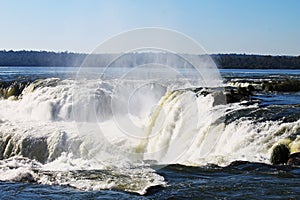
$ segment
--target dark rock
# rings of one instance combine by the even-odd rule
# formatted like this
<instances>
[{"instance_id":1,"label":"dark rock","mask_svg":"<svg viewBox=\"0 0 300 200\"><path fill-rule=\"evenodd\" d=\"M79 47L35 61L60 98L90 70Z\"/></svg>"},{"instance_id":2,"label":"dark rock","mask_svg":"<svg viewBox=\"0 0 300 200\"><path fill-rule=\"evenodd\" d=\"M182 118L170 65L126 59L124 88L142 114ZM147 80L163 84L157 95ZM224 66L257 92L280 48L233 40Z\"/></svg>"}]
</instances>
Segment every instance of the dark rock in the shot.
<instances>
[{"instance_id":1,"label":"dark rock","mask_svg":"<svg viewBox=\"0 0 300 200\"><path fill-rule=\"evenodd\" d=\"M255 91L255 90L254 86L250 85L249 84L247 88L249 92L251 92Z\"/></svg>"},{"instance_id":2,"label":"dark rock","mask_svg":"<svg viewBox=\"0 0 300 200\"><path fill-rule=\"evenodd\" d=\"M202 87L197 87L199 88L194 88L192 91L196 93L197 93L203 89Z\"/></svg>"},{"instance_id":3,"label":"dark rock","mask_svg":"<svg viewBox=\"0 0 300 200\"><path fill-rule=\"evenodd\" d=\"M162 185L154 185L156 186L152 186L148 188L147 187L146 193L143 195L147 196L152 195L160 191L163 187Z\"/></svg>"},{"instance_id":4,"label":"dark rock","mask_svg":"<svg viewBox=\"0 0 300 200\"><path fill-rule=\"evenodd\" d=\"M253 99L249 98L253 95L252 92L256 89L251 85L247 86L249 87L237 87L239 88L231 87L226 87L224 91L224 88L220 88L208 89L204 90L204 88L196 88L191 91L195 92L197 97L202 96L207 96L208 94L212 94L214 98L214 102L213 105L223 105L227 103L235 103L243 101L248 101Z\"/></svg>"},{"instance_id":5,"label":"dark rock","mask_svg":"<svg viewBox=\"0 0 300 200\"><path fill-rule=\"evenodd\" d=\"M248 161L237 160L232 162L226 167L234 167L247 164L250 164L250 162Z\"/></svg>"},{"instance_id":6,"label":"dark rock","mask_svg":"<svg viewBox=\"0 0 300 200\"><path fill-rule=\"evenodd\" d=\"M5 158L5 154L6 148L7 148L12 137L11 136L11 135L6 136L8 137L4 137L2 133L0 133L1 137L0 138L0 160L7 158L6 156Z\"/></svg>"},{"instance_id":7,"label":"dark rock","mask_svg":"<svg viewBox=\"0 0 300 200\"><path fill-rule=\"evenodd\" d=\"M267 92L296 92L300 91L300 80L286 79L287 80L275 81L263 82L262 85L262 90L266 91Z\"/></svg>"},{"instance_id":8,"label":"dark rock","mask_svg":"<svg viewBox=\"0 0 300 200\"><path fill-rule=\"evenodd\" d=\"M298 153L294 153L290 155L288 160L287 163L289 165L300 165L300 152L296 152Z\"/></svg>"},{"instance_id":9,"label":"dark rock","mask_svg":"<svg viewBox=\"0 0 300 200\"><path fill-rule=\"evenodd\" d=\"M5 98L9 98L11 96L18 96L19 91L17 86L15 85L13 85L9 87L6 93Z\"/></svg>"},{"instance_id":10,"label":"dark rock","mask_svg":"<svg viewBox=\"0 0 300 200\"><path fill-rule=\"evenodd\" d=\"M238 87L237 89L237 93L240 94L248 94L248 91L246 87Z\"/></svg>"},{"instance_id":11,"label":"dark rock","mask_svg":"<svg viewBox=\"0 0 300 200\"><path fill-rule=\"evenodd\" d=\"M272 164L283 164L287 163L290 155L290 151L288 147L287 146L283 144L280 144L278 145L274 148L272 153L271 156L271 160L270 160Z\"/></svg>"},{"instance_id":12,"label":"dark rock","mask_svg":"<svg viewBox=\"0 0 300 200\"><path fill-rule=\"evenodd\" d=\"M300 152L295 153L291 154L289 148L284 144L279 144L274 148L272 153L271 156L271 163L275 165L281 164L296 165L300 165Z\"/></svg>"},{"instance_id":13,"label":"dark rock","mask_svg":"<svg viewBox=\"0 0 300 200\"><path fill-rule=\"evenodd\" d=\"M249 86L247 87L238 87L235 92L235 90L231 88L229 92L226 92L226 99L227 103L235 103L243 101L248 101L250 100L250 96L253 95L252 92L253 86L249 88Z\"/></svg>"},{"instance_id":14,"label":"dark rock","mask_svg":"<svg viewBox=\"0 0 300 200\"><path fill-rule=\"evenodd\" d=\"M16 81L14 82L0 82L0 97L7 99L8 98L12 96L16 97L16 98L20 96L22 93L22 92L30 83L29 81L25 81L21 82Z\"/></svg>"}]
</instances>

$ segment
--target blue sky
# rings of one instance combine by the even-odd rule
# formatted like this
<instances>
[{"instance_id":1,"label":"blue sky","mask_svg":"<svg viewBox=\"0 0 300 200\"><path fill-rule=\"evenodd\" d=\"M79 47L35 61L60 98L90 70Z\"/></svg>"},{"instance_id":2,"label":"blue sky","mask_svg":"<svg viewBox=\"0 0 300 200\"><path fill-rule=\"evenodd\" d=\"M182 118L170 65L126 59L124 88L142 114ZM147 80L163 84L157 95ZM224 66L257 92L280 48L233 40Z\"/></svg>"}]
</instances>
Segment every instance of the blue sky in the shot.
<instances>
[{"instance_id":1,"label":"blue sky","mask_svg":"<svg viewBox=\"0 0 300 200\"><path fill-rule=\"evenodd\" d=\"M150 27L159 27L171 29L181 32L193 38L203 46L208 53L239 53L285 55L300 55L300 1L295 0L168 0L41 0L0 0L0 49L12 50L46 50L57 51L90 52L105 40L121 32L135 28Z\"/></svg>"}]
</instances>

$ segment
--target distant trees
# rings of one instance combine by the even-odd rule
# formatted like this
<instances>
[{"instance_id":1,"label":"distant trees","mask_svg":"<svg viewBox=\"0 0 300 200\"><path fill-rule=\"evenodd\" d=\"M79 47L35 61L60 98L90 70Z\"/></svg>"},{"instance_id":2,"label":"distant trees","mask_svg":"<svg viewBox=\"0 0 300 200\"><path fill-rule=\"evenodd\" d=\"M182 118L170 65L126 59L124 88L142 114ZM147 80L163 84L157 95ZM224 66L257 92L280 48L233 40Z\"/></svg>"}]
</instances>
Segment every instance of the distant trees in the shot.
<instances>
[{"instance_id":1,"label":"distant trees","mask_svg":"<svg viewBox=\"0 0 300 200\"><path fill-rule=\"evenodd\" d=\"M72 66L78 66L78 63L80 63L84 60L85 56L85 54L72 53L64 52L58 53L54 52L40 51L7 51L3 50L5 51L0 51L0 66L67 66L65 67Z\"/></svg>"},{"instance_id":2,"label":"distant trees","mask_svg":"<svg viewBox=\"0 0 300 200\"><path fill-rule=\"evenodd\" d=\"M212 55L212 57L215 61L217 64L219 68L235 68L240 69L244 68L249 69L300 69L300 56L281 56L259 55L255 55L235 54L219 54L215 55Z\"/></svg>"},{"instance_id":3,"label":"distant trees","mask_svg":"<svg viewBox=\"0 0 300 200\"><path fill-rule=\"evenodd\" d=\"M64 52L31 51L4 51L0 51L0 66L53 66L76 67L81 65L87 55L87 54ZM211 56L216 63L219 68L235 68L240 69L244 68L249 69L300 69L300 56L281 56L259 55L233 54L215 54ZM149 61L155 58L163 59L167 59L163 56L168 56L167 54L163 55L164 54L159 55L154 53L146 53L136 54L134 53L128 56L124 62L127 66L131 66L134 64L129 62L141 63L145 59ZM100 55L92 55L94 63L90 63L94 66L106 66L113 56L114 55L108 54L102 54Z\"/></svg>"}]
</instances>

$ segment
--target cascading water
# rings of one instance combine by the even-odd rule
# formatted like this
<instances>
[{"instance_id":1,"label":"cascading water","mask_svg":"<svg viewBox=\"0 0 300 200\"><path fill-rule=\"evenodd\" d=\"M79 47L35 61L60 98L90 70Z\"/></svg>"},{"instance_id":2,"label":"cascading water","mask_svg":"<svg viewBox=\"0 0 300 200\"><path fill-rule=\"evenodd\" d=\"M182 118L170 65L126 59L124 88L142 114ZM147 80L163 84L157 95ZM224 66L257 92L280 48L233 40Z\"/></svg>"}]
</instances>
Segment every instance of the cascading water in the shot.
<instances>
[{"instance_id":1,"label":"cascading water","mask_svg":"<svg viewBox=\"0 0 300 200\"><path fill-rule=\"evenodd\" d=\"M282 119L270 120L263 115L257 117L257 113L264 113L266 109L257 103L247 102L226 103L224 85L217 69L210 57L201 51L199 55L194 55L175 53L178 47L189 47L183 52L199 53L199 47L185 37L183 45L174 45L180 36L172 37L169 31L163 31L163 40L157 40L155 31L151 30L145 32L137 30L144 37L136 37L130 34L104 44L100 50L121 45L119 52L130 52L122 54L113 54L107 67L97 66L97 55L90 54L78 71L77 76L69 79L50 78L37 80L26 86L22 83L22 94L13 96L13 87L4 88L4 98L0 100L0 181L25 181L46 184L68 185L83 190L113 189L144 194L153 186L167 186L163 176L157 174L152 165L159 168L171 164L202 166L213 164L225 166L236 160L268 163L273 145L279 143L286 143L294 153L300 150L300 119L285 123ZM161 53L137 53L142 43L145 48L141 51L158 50ZM146 34L150 40L144 40ZM128 44L127 37L132 38Z\"/></svg>"},{"instance_id":2,"label":"cascading water","mask_svg":"<svg viewBox=\"0 0 300 200\"><path fill-rule=\"evenodd\" d=\"M271 136L279 130L293 127L292 132L298 132L299 121L292 123L266 122L262 123L240 118L226 125L224 119L228 114L246 109L257 108L257 105L247 106L237 104L214 105L214 93L206 95L201 95L201 91L195 92L189 89L183 90L168 91L161 87L152 87L151 93L156 92L161 98L151 99L146 95L144 96L147 103L143 109L140 103L135 111L133 107L131 112L138 126L130 132L131 125L127 127L126 132L118 127L120 119L116 119L114 111L110 110L112 96L108 88L114 88L113 83L98 83L91 81L89 98L85 96L83 100L89 99L91 101L73 101L71 95L73 86L72 80L62 81L56 79L56 86L44 84L30 92L25 89L22 97L19 101L7 100L1 100L2 118L1 122L2 144L6 144L2 149L2 157L7 158L13 155L24 154L24 157L35 154L23 148L31 148L33 152L39 146L48 146L45 150L49 156L39 160L40 156L35 157L40 161L44 162L51 161L59 157L62 152L71 153L77 157L96 156L92 151L100 150L99 144L106 145L109 151L108 143L113 146L118 153L123 152L135 154L135 152L143 154L139 159L146 160L154 160L162 164L169 164L173 163L203 165L212 162L218 164L227 164L234 160L242 159L252 161L259 161L268 162L270 146L278 139ZM97 138L84 138L76 132L76 125L72 113L74 109L81 110L80 123L90 126L97 125L101 131L103 138L96 131ZM286 131L279 136L285 138L293 133ZM92 115L98 115L100 120L96 124ZM141 95L140 99L132 100L136 103L143 102ZM97 106L96 113L90 114L94 109L95 104ZM84 144L96 149L87 149ZM41 80L41 82L52 82L49 80ZM134 131L138 131L142 135L137 135ZM33 142L35 145L25 145ZM157 104L152 103L157 100ZM94 137L93 133L88 132ZM28 88L32 88L31 84Z\"/></svg>"},{"instance_id":3,"label":"cascading water","mask_svg":"<svg viewBox=\"0 0 300 200\"><path fill-rule=\"evenodd\" d=\"M112 182L94 182L87 177L85 181L74 181L71 186L81 189L121 188L124 183L110 173L129 173L130 169L135 169L142 165L140 173L144 170L148 170L148 176L136 180L136 185L126 190L143 194L152 185L165 185L163 178L151 171L143 161L151 160L158 164L178 164L198 166L212 163L224 166L235 160L242 160L268 163L272 146L277 142L298 134L300 129L300 121L285 123L278 121L269 121L261 122L242 117L226 122L226 116L236 113L253 109L259 109L258 105L244 105L239 103L214 105L218 91L210 91L204 88L199 90L188 89L176 90L171 90L155 84L144 86L131 100L137 105L126 112L136 123L131 132L132 125L125 127L120 120L124 112L116 113L111 106L112 101L125 101L112 95L116 82L112 80L108 81L90 80L84 84L85 90L74 99L74 80L45 79L33 83L24 89L22 96L17 100L1 100L1 121L0 125L1 139L1 173L1 180L15 180L20 176L25 180L48 184L69 184L74 175L54 181L53 177L59 177L71 170L87 169L108 170L108 174L100 176L111 177ZM291 143L293 151L299 151L299 138L295 137ZM135 89L134 84L141 86L134 81L129 81L121 87ZM73 116L74 110L81 112L80 116ZM145 91L156 95L149 97ZM129 176L125 183L133 177ZM82 130L87 131L83 136Z\"/></svg>"}]
</instances>

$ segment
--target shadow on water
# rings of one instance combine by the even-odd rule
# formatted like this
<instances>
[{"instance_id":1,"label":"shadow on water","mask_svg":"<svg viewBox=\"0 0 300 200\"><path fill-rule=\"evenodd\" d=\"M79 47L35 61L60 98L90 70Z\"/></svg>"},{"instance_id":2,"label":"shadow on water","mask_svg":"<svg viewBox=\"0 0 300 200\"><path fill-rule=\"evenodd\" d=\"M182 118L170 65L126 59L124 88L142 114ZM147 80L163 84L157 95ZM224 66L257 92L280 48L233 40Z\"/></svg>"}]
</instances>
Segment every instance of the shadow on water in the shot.
<instances>
[{"instance_id":1,"label":"shadow on water","mask_svg":"<svg viewBox=\"0 0 300 200\"><path fill-rule=\"evenodd\" d=\"M253 163L245 161L236 161L225 167L220 167L216 165L209 165L201 167L188 167L180 165L171 165L158 171L159 174L165 177L168 183L168 187L162 189L158 192L152 195L155 198L198 198L205 199L205 198L238 199L250 198L253 199L260 198L269 199L284 198L297 199L300 194L298 183L300 182L300 168L282 165L274 166L262 163Z\"/></svg>"},{"instance_id":2,"label":"shadow on water","mask_svg":"<svg viewBox=\"0 0 300 200\"><path fill-rule=\"evenodd\" d=\"M167 183L166 187L155 186L148 189L147 193L143 196L136 194L115 190L87 191L81 191L65 186L50 186L28 183L16 183L0 182L0 193L1 199L6 199L12 196L24 199L40 198L63 199L118 199L174 199L193 198L208 199L212 198L221 199L242 199L246 198L257 199L297 199L300 194L299 188L300 176L300 168L283 165L274 166L262 163L253 163L245 161L236 161L225 167L221 167L216 165L208 165L200 167L189 167L181 165L171 165L157 170L157 173L165 177ZM154 169L159 166L153 166Z\"/></svg>"}]
</instances>

